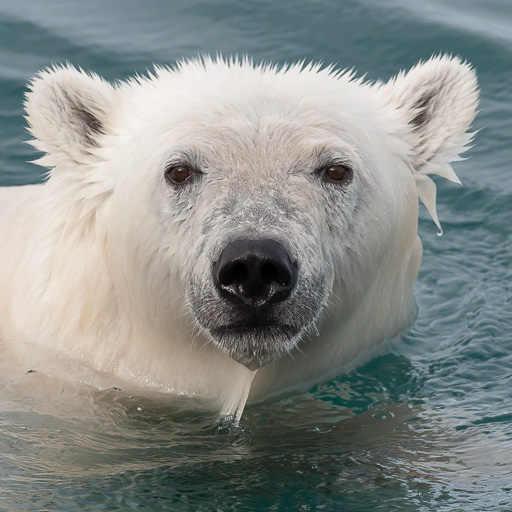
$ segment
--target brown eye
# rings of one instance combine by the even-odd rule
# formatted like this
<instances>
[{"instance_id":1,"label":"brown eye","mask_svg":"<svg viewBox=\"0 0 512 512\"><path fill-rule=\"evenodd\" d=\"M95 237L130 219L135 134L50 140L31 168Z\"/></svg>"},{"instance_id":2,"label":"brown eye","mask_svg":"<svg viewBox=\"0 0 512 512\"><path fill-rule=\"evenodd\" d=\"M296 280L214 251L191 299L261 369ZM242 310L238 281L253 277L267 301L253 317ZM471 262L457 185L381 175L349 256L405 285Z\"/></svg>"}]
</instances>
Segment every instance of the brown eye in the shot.
<instances>
[{"instance_id":1,"label":"brown eye","mask_svg":"<svg viewBox=\"0 0 512 512\"><path fill-rule=\"evenodd\" d=\"M338 164L340 165L334 165L324 168L322 173L328 181L335 182L339 183L348 181L352 176L352 170L348 167L344 165Z\"/></svg>"},{"instance_id":2,"label":"brown eye","mask_svg":"<svg viewBox=\"0 0 512 512\"><path fill-rule=\"evenodd\" d=\"M180 185L190 180L194 172L192 168L186 165L175 165L166 170L165 176L167 180L171 183Z\"/></svg>"}]
</instances>

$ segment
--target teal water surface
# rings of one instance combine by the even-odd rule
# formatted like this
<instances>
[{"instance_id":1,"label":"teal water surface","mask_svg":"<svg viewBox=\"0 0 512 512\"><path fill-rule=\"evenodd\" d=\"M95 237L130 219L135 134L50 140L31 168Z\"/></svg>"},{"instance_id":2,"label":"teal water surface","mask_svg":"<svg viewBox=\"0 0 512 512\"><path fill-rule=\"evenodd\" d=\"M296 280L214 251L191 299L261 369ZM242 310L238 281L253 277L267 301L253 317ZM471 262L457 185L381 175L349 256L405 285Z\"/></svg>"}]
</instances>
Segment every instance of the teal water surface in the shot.
<instances>
[{"instance_id":1,"label":"teal water surface","mask_svg":"<svg viewBox=\"0 0 512 512\"><path fill-rule=\"evenodd\" d=\"M42 67L66 60L115 81L143 71L154 63L172 64L178 59L200 53L249 54L257 61L289 62L305 59L353 67L369 79L386 78L440 51L460 55L475 65L481 85L481 109L474 127L479 130L469 159L454 166L464 184L463 188L438 179L438 210L444 230L442 238L423 208L419 222L425 257L415 290L418 307L417 320L388 354L304 394L246 409L240 427L214 424L210 415L189 412L186 401L124 396L122 390L99 391L32 374L0 379L0 511L71 511L124 510L221 511L367 511L371 510L436 511L512 511L512 3L507 0L384 0L379 3L368 0L156 1L114 0L0 2L0 186L41 182L43 170L26 162L37 157L26 141L22 104L27 81Z\"/></svg>"}]
</instances>

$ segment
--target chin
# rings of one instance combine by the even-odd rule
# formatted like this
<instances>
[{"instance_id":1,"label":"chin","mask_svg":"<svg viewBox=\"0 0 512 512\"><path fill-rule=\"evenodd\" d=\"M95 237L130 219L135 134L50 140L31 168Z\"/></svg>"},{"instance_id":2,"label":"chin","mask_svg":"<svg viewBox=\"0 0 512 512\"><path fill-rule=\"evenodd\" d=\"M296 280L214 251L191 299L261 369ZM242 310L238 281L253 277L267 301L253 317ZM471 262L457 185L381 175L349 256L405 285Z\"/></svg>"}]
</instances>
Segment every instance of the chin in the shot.
<instances>
[{"instance_id":1,"label":"chin","mask_svg":"<svg viewBox=\"0 0 512 512\"><path fill-rule=\"evenodd\" d=\"M210 333L213 343L226 353L234 360L251 370L255 370L274 362L294 348L299 340L302 328L293 325L273 323L269 324L247 324L242 323L221 326L211 330Z\"/></svg>"}]
</instances>

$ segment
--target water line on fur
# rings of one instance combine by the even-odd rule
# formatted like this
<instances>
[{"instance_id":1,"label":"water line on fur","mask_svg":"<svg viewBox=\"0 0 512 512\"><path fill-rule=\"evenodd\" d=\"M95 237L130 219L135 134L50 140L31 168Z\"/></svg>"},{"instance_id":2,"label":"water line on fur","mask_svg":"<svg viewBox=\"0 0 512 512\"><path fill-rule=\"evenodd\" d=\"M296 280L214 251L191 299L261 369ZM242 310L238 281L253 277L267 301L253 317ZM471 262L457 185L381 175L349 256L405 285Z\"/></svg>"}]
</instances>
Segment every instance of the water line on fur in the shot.
<instances>
[{"instance_id":1,"label":"water line on fur","mask_svg":"<svg viewBox=\"0 0 512 512\"><path fill-rule=\"evenodd\" d=\"M238 425L247 401L253 380L258 370L252 370L246 369L246 374L245 383L240 386L240 392L236 394L232 400L224 405L220 412L220 417L222 422L226 421L231 422L236 425Z\"/></svg>"}]
</instances>

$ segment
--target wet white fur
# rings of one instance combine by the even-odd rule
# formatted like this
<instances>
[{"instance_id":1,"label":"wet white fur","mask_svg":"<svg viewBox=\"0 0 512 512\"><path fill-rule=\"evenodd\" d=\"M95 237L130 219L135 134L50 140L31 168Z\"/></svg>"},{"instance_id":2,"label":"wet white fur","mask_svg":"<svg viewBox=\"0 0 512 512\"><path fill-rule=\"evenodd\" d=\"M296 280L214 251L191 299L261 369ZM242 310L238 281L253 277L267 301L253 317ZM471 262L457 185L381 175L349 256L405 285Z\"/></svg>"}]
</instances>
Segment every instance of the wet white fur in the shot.
<instances>
[{"instance_id":1,"label":"wet white fur","mask_svg":"<svg viewBox=\"0 0 512 512\"><path fill-rule=\"evenodd\" d=\"M418 196L424 201L436 222L435 186L427 175L436 174L458 181L449 164L466 147L478 99L475 72L458 58L436 57L385 83L370 84L330 69L299 65L283 68L207 59L180 63L175 69L159 68L152 74L114 85L69 66L45 70L32 82L25 107L34 145L46 155L39 162L52 170L45 184L0 189L0 337L21 353L33 346L48 347L126 382L162 390L206 397L224 413L241 412L250 388L250 399L257 400L286 389L302 389L325 378L410 324L413 314L412 288L421 260L421 244L417 235ZM326 295L321 313L292 351L254 374L215 347L196 322L186 294L190 282L207 291L212 258L219 252L228 232L246 230L288 241L294 252L303 257L304 272L321 270L326 277ZM312 181L313 152L328 148L352 162L356 178L341 200ZM162 178L165 164L177 152L190 152L209 173L210 189L199 188L178 201ZM305 216L287 220L272 198L277 194ZM231 217L211 217L211 212L232 200ZM98 130L90 130L90 119L99 121ZM238 193L243 201L227 197Z\"/></svg>"}]
</instances>

